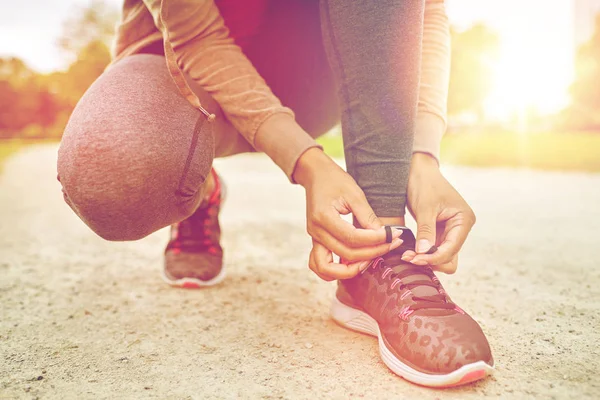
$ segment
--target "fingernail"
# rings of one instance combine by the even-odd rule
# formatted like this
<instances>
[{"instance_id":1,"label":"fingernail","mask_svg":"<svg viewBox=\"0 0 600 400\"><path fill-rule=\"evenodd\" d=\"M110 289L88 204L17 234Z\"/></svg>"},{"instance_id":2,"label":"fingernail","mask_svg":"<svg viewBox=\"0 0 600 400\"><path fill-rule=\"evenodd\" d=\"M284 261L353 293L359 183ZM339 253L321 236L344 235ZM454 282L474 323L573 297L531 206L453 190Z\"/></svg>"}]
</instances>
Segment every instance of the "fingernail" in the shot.
<instances>
[{"instance_id":1,"label":"fingernail","mask_svg":"<svg viewBox=\"0 0 600 400\"><path fill-rule=\"evenodd\" d=\"M370 266L370 261L364 261L359 264L359 269L361 272L368 268L369 264Z\"/></svg>"},{"instance_id":2,"label":"fingernail","mask_svg":"<svg viewBox=\"0 0 600 400\"><path fill-rule=\"evenodd\" d=\"M423 260L411 260L413 261L409 261L413 264L421 266L427 265L427 262Z\"/></svg>"},{"instance_id":3,"label":"fingernail","mask_svg":"<svg viewBox=\"0 0 600 400\"><path fill-rule=\"evenodd\" d=\"M421 239L417 241L416 251L419 253L424 253L428 251L431 247L431 245L427 239Z\"/></svg>"},{"instance_id":4,"label":"fingernail","mask_svg":"<svg viewBox=\"0 0 600 400\"><path fill-rule=\"evenodd\" d=\"M403 230L397 228L392 231L392 237L394 238L398 238L402 235L403 231Z\"/></svg>"},{"instance_id":5,"label":"fingernail","mask_svg":"<svg viewBox=\"0 0 600 400\"><path fill-rule=\"evenodd\" d=\"M399 247L403 242L403 240L398 238L394 238L390 245L390 251L395 249Z\"/></svg>"},{"instance_id":6,"label":"fingernail","mask_svg":"<svg viewBox=\"0 0 600 400\"><path fill-rule=\"evenodd\" d=\"M410 259L410 257L408 256L403 256L402 255L401 260L405 261L409 261Z\"/></svg>"},{"instance_id":7,"label":"fingernail","mask_svg":"<svg viewBox=\"0 0 600 400\"><path fill-rule=\"evenodd\" d=\"M432 254L436 252L437 251L437 247L435 245L431 247L426 253L427 254Z\"/></svg>"}]
</instances>

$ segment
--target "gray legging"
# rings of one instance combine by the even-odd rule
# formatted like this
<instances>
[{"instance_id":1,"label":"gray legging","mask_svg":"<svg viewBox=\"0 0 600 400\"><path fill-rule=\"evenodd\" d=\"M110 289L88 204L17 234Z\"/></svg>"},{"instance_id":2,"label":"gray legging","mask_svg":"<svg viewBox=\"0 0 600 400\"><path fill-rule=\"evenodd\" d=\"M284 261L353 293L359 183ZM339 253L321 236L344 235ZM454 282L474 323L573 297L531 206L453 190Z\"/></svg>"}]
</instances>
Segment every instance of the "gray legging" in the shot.
<instances>
[{"instance_id":1,"label":"gray legging","mask_svg":"<svg viewBox=\"0 0 600 400\"><path fill-rule=\"evenodd\" d=\"M375 2L322 0L320 9L317 1L272 1L268 17L258 34L242 49L283 104L294 110L299 124L315 138L327 131L339 120L340 110L348 170L364 191L377 216L403 216L405 211L407 184L417 103L424 0L379 0ZM182 97L169 75L159 47L131 56L113 65L90 87L76 107L66 128L59 151L58 172L66 201L87 225L106 240L135 240L189 216L196 210L203 196L202 189L214 158L253 150L223 117L210 124ZM192 88L206 107L214 111L218 107L206 92L192 82ZM339 92L336 96L334 81Z\"/></svg>"}]
</instances>

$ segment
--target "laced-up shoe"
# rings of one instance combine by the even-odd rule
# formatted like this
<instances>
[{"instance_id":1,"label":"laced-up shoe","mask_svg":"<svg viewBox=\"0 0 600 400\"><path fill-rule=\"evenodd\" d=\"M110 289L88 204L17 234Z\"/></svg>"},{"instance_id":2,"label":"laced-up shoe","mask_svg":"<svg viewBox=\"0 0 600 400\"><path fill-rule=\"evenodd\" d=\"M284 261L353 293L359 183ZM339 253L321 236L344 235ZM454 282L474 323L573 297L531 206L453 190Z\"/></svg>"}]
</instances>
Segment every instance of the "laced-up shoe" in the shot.
<instances>
[{"instance_id":1,"label":"laced-up shoe","mask_svg":"<svg viewBox=\"0 0 600 400\"><path fill-rule=\"evenodd\" d=\"M439 387L456 386L482 379L493 371L493 359L488 342L478 323L452 301L430 267L417 266L400 260L405 250L414 249L415 237L408 228L403 228L403 245L383 257L373 260L368 268L354 278L340 281L331 309L332 318L342 326L377 337L382 360L393 372L410 381L424 386Z\"/></svg>"},{"instance_id":2,"label":"laced-up shoe","mask_svg":"<svg viewBox=\"0 0 600 400\"><path fill-rule=\"evenodd\" d=\"M223 250L220 244L221 231L218 218L221 205L225 197L225 188L214 169L211 170L215 183L213 192L206 202L199 207L193 215L186 219L171 226L171 237L165 251L165 261L163 273L163 277L166 282L173 286L188 288L197 288L215 285L223 280L225 276L225 271L223 265Z\"/></svg>"}]
</instances>

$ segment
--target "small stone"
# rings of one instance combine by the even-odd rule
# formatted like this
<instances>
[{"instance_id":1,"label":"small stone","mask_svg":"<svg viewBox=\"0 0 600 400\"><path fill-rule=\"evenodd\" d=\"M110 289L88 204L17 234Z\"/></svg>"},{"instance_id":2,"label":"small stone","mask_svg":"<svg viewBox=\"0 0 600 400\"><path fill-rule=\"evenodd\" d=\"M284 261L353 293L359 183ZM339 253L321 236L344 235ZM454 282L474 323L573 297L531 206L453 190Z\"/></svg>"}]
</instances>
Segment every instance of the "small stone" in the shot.
<instances>
[{"instance_id":1,"label":"small stone","mask_svg":"<svg viewBox=\"0 0 600 400\"><path fill-rule=\"evenodd\" d=\"M305 346L307 349L311 349L313 346L312 344L307 342L306 344L305 342Z\"/></svg>"},{"instance_id":2,"label":"small stone","mask_svg":"<svg viewBox=\"0 0 600 400\"><path fill-rule=\"evenodd\" d=\"M40 381L44 379L44 377L40 375L41 376L39 376L35 379L38 381Z\"/></svg>"}]
</instances>

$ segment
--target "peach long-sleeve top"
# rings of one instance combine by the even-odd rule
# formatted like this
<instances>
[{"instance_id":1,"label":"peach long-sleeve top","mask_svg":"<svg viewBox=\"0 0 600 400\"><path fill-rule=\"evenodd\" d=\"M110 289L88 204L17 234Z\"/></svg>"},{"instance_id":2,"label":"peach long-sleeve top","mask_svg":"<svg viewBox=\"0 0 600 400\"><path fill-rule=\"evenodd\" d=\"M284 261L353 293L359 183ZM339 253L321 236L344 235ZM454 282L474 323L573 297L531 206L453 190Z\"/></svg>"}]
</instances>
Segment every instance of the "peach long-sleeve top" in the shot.
<instances>
[{"instance_id":1,"label":"peach long-sleeve top","mask_svg":"<svg viewBox=\"0 0 600 400\"><path fill-rule=\"evenodd\" d=\"M114 62L133 54L152 43L163 40L166 60L170 73L182 94L210 119L211 112L203 108L198 98L189 87L184 77L184 72L213 97L231 123L252 146L265 152L291 178L298 158L308 149L317 146L313 138L297 129L260 130L264 122L275 114L289 115L290 124L295 124L292 111L282 105L231 37L217 6L213 0L124 0L122 19L118 27L114 49ZM438 159L441 139L446 127L446 115L450 62L450 47L449 26L443 0L427 0L425 5L421 77L415 137L413 151L429 153Z\"/></svg>"}]
</instances>

